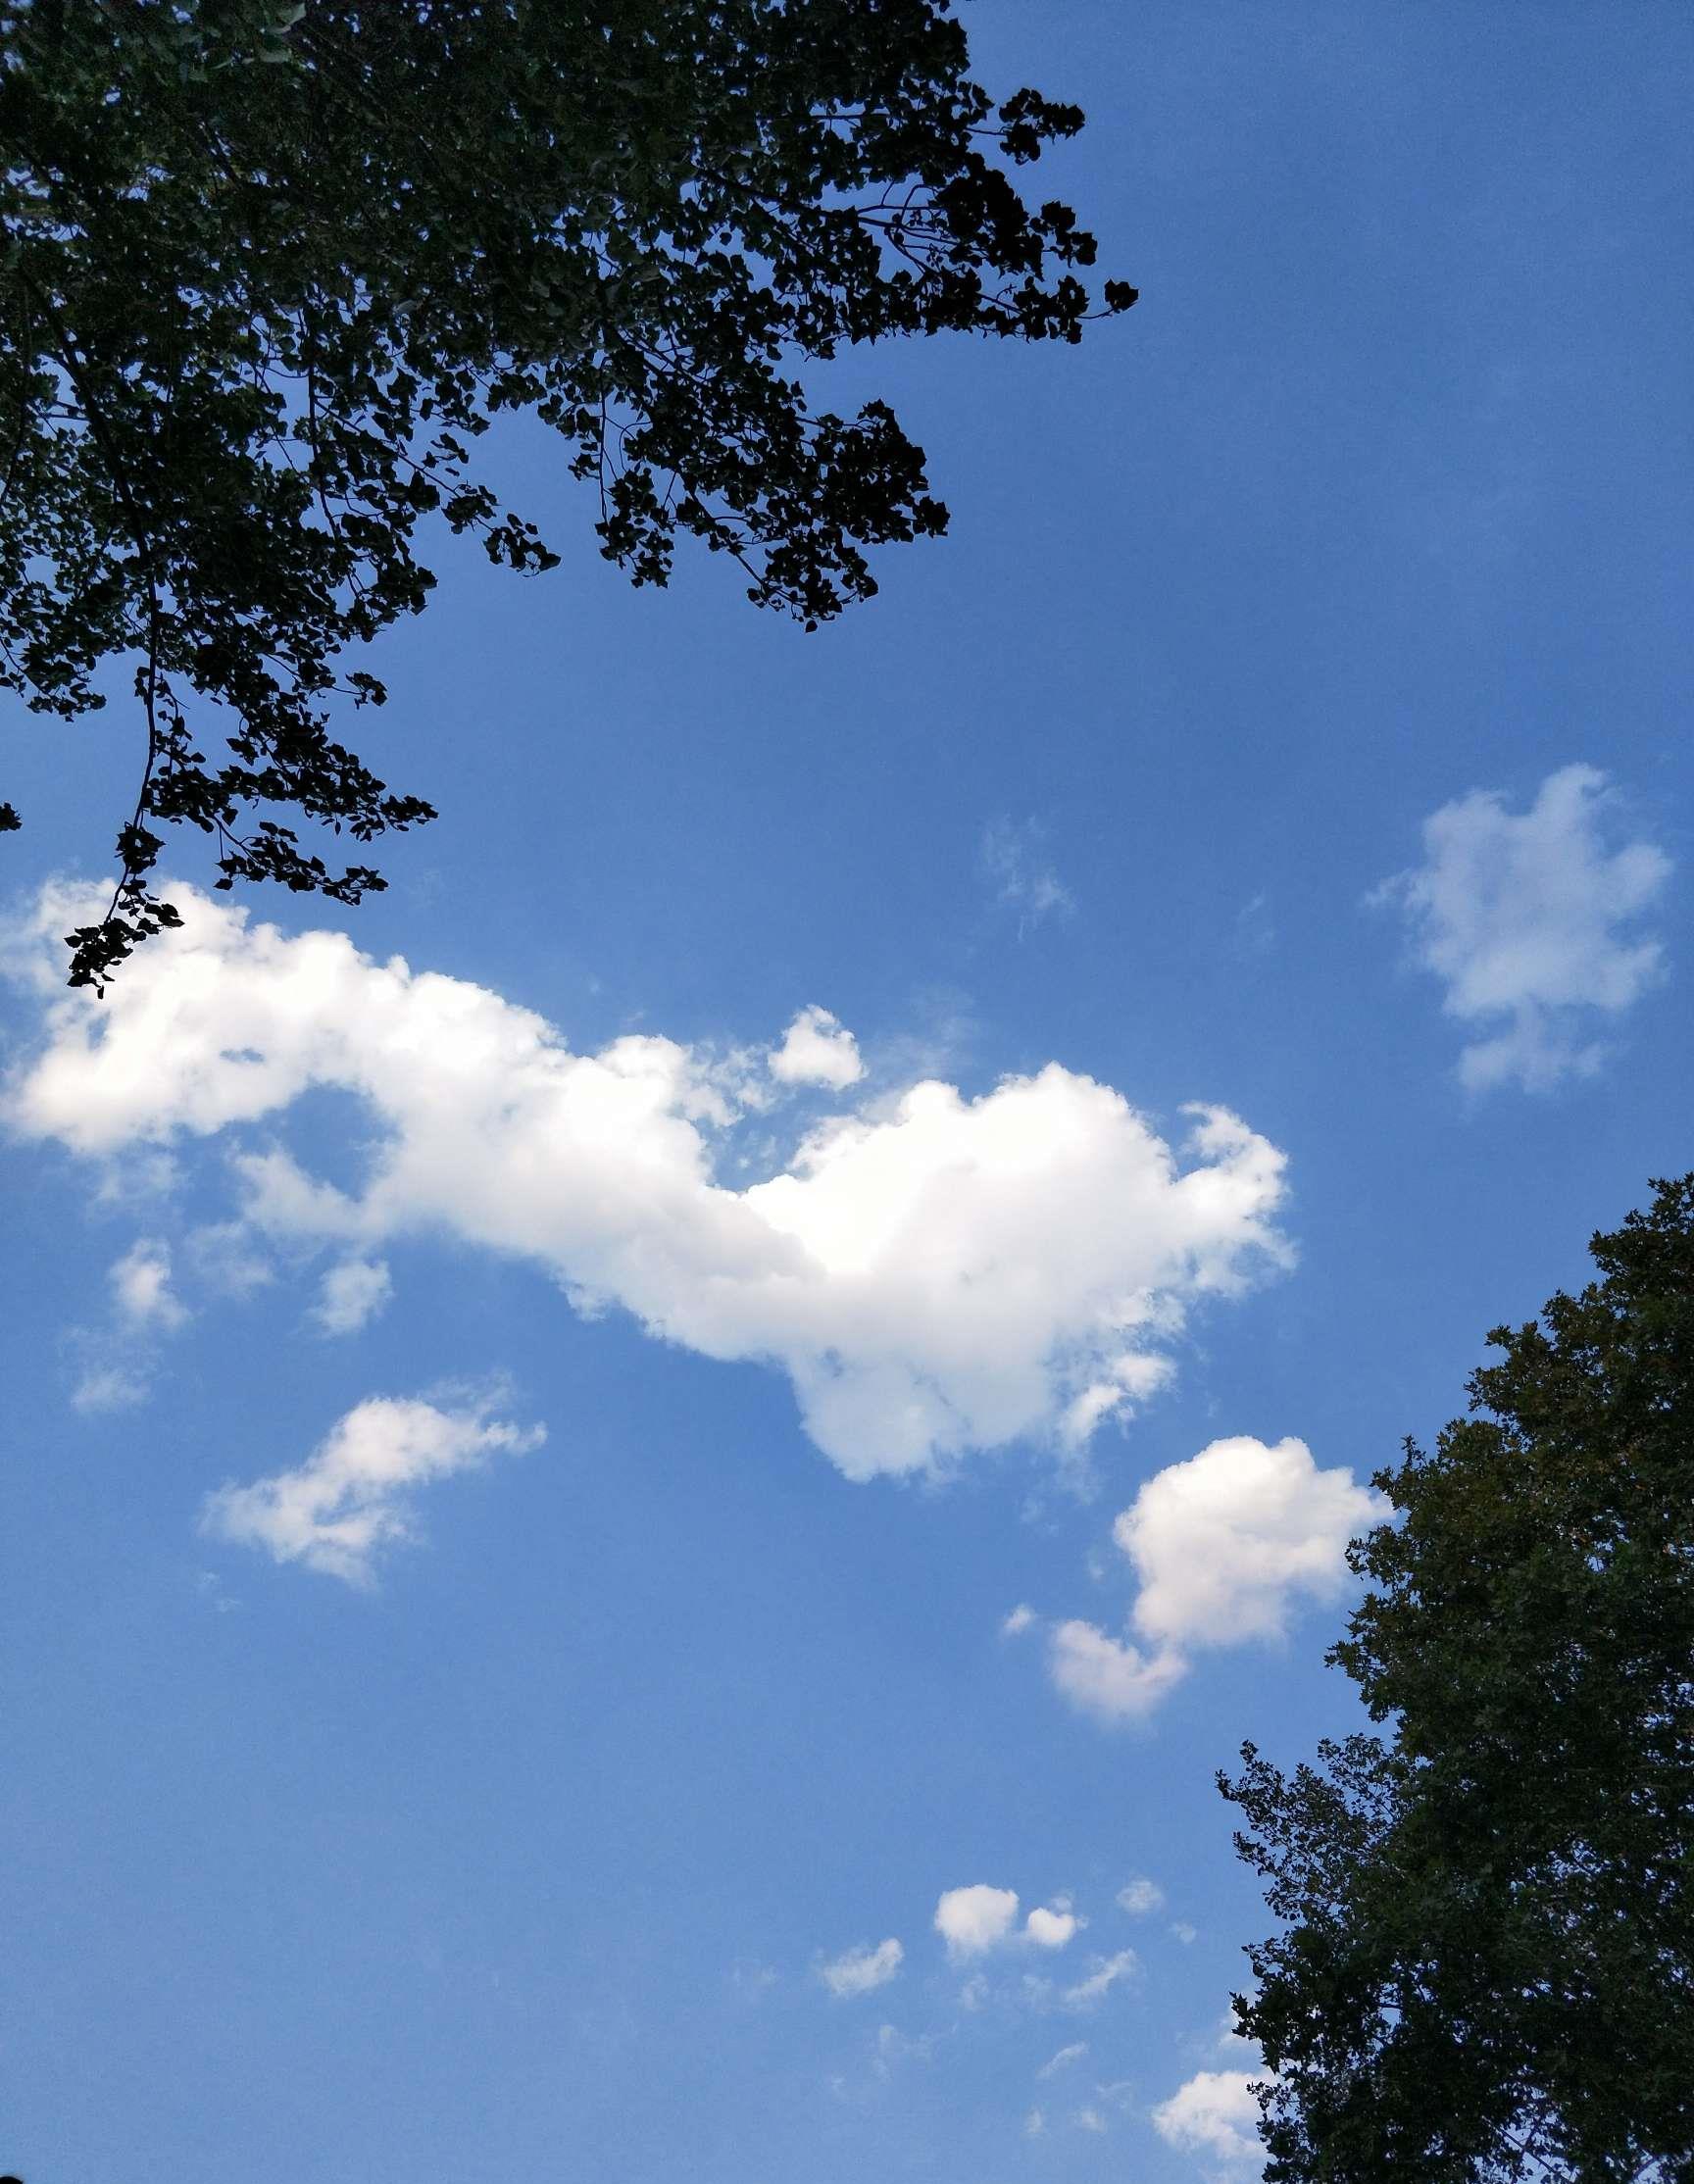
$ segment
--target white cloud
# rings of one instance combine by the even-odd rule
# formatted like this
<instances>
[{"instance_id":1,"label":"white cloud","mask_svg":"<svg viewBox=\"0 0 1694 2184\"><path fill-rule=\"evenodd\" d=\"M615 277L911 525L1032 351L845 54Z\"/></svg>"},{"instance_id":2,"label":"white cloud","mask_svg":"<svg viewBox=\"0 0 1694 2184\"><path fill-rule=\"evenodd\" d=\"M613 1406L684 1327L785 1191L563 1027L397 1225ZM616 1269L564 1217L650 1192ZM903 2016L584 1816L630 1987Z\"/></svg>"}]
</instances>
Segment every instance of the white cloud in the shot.
<instances>
[{"instance_id":1,"label":"white cloud","mask_svg":"<svg viewBox=\"0 0 1694 2184\"><path fill-rule=\"evenodd\" d=\"M1024 1632L1038 1620L1034 1611L1026 1605L1020 1604L1004 1617L1000 1626L1001 1634L1006 1637L1015 1637Z\"/></svg>"},{"instance_id":2,"label":"white cloud","mask_svg":"<svg viewBox=\"0 0 1694 2184\"><path fill-rule=\"evenodd\" d=\"M1087 2056L1089 2045L1085 2042L1075 2042L1064 2046L1037 2070L1036 2077L1040 2080L1048 2080Z\"/></svg>"},{"instance_id":3,"label":"white cloud","mask_svg":"<svg viewBox=\"0 0 1694 2184\"><path fill-rule=\"evenodd\" d=\"M841 1026L831 1013L815 1005L802 1010L787 1027L782 1044L766 1057L770 1073L783 1083L793 1085L821 1085L840 1091L863 1077L866 1070L853 1034Z\"/></svg>"},{"instance_id":4,"label":"white cloud","mask_svg":"<svg viewBox=\"0 0 1694 2184\"><path fill-rule=\"evenodd\" d=\"M1116 1901L1120 1909L1133 1916L1149 1915L1162 1909L1166 1903L1165 1891L1155 1882L1147 1876L1133 1876L1118 1893Z\"/></svg>"},{"instance_id":5,"label":"white cloud","mask_svg":"<svg viewBox=\"0 0 1694 2184\"><path fill-rule=\"evenodd\" d=\"M1013 1942L1054 1953L1067 1946L1086 1922L1073 1911L1067 1896L1030 1910L1021 1929L1016 1926L1020 1900L1016 1891L979 1884L944 1891L938 1900L933 1923L955 1961L980 1955ZM977 2007L982 1995L969 1992L960 1998L967 2008Z\"/></svg>"},{"instance_id":6,"label":"white cloud","mask_svg":"<svg viewBox=\"0 0 1694 2184\"><path fill-rule=\"evenodd\" d=\"M238 1612L242 1604L239 1599L224 1591L221 1576L216 1571L202 1570L196 1576L196 1590L210 1605L215 1613L222 1614Z\"/></svg>"},{"instance_id":7,"label":"white cloud","mask_svg":"<svg viewBox=\"0 0 1694 2184\"><path fill-rule=\"evenodd\" d=\"M1183 2152L1212 2157L1234 2172L1263 2165L1265 2150L1257 2134L1260 2110L1251 2089L1255 2079L1245 2072L1202 2070L1183 2083L1171 2097L1152 2110L1152 2123L1167 2143Z\"/></svg>"},{"instance_id":8,"label":"white cloud","mask_svg":"<svg viewBox=\"0 0 1694 2184\"><path fill-rule=\"evenodd\" d=\"M479 1405L448 1410L426 1401L371 1398L345 1415L302 1466L245 1485L227 1484L207 1498L200 1517L203 1532L234 1543L264 1548L279 1563L296 1562L355 1585L370 1584L378 1551L415 1540L407 1490L432 1478L480 1464L496 1453L521 1453L537 1447L546 1435L540 1426L525 1429L491 1420Z\"/></svg>"},{"instance_id":9,"label":"white cloud","mask_svg":"<svg viewBox=\"0 0 1694 2184\"><path fill-rule=\"evenodd\" d=\"M1183 1162L1117 1091L1053 1064L972 1100L932 1080L812 1130L778 1173L737 1190L716 1179L745 1106L745 1071L661 1037L623 1036L595 1055L573 1055L542 1019L483 987L361 957L343 935L319 930L292 939L226 905L173 887L188 922L141 950L102 1005L59 992L58 936L81 909L66 892L44 894L34 931L48 1040L11 1084L12 1126L95 1158L229 1134L248 1225L290 1242L331 1242L364 1259L400 1236L433 1232L538 1263L581 1309L625 1308L649 1332L719 1360L767 1360L788 1372L810 1436L849 1477L944 1469L968 1452L1033 1438L1058 1443L1076 1398L1105 1389L1097 1416L1126 1414L1157 1379L1191 1309L1288 1260L1273 1223L1283 1194L1281 1154L1223 1110L1199 1110ZM302 1095L326 1086L361 1096L378 1123L378 1141L359 1187L337 1191L253 1133L275 1129Z\"/></svg>"},{"instance_id":10,"label":"white cloud","mask_svg":"<svg viewBox=\"0 0 1694 2184\"><path fill-rule=\"evenodd\" d=\"M1032 1909L1027 1915L1023 1929L1023 1938L1034 1946L1049 1950L1058 1950L1068 1945L1084 1923L1063 1901L1051 1907Z\"/></svg>"},{"instance_id":11,"label":"white cloud","mask_svg":"<svg viewBox=\"0 0 1694 2184\"><path fill-rule=\"evenodd\" d=\"M1088 2106L1076 2110L1072 2120L1077 2127L1094 2134L1105 2134L1108 2129L1107 2121L1097 2109Z\"/></svg>"},{"instance_id":12,"label":"white cloud","mask_svg":"<svg viewBox=\"0 0 1694 2184\"><path fill-rule=\"evenodd\" d=\"M130 1330L170 1331L184 1325L189 1315L171 1290L171 1259L169 1246L157 1240L140 1240L111 1267L109 1275L121 1318Z\"/></svg>"},{"instance_id":13,"label":"white cloud","mask_svg":"<svg viewBox=\"0 0 1694 2184\"><path fill-rule=\"evenodd\" d=\"M1049 1656L1050 1672L1057 1688L1078 1709L1108 1721L1131 1718L1151 1712L1187 1671L1187 1662L1171 1650L1147 1655L1134 1645L1115 1639L1090 1622L1074 1618L1059 1624L1052 1633Z\"/></svg>"},{"instance_id":14,"label":"white cloud","mask_svg":"<svg viewBox=\"0 0 1694 2184\"><path fill-rule=\"evenodd\" d=\"M1044 852L1045 830L1034 819L1017 825L1004 818L985 826L979 845L978 859L981 871L994 890L997 903L1018 913L1020 938L1053 913L1068 917L1075 911L1074 897L1059 878Z\"/></svg>"},{"instance_id":15,"label":"white cloud","mask_svg":"<svg viewBox=\"0 0 1694 2184\"><path fill-rule=\"evenodd\" d=\"M1023 2136L1032 2139L1043 2135L1045 2128L1045 2119L1043 2111L1038 2106L1030 2110L1025 2116L1023 2124Z\"/></svg>"},{"instance_id":16,"label":"white cloud","mask_svg":"<svg viewBox=\"0 0 1694 2184\"><path fill-rule=\"evenodd\" d=\"M819 1976L836 1998L857 1997L885 1985L897 1975L904 1959L903 1946L897 1938L890 1937L874 1947L867 1945L847 1950L841 1956L819 1964Z\"/></svg>"},{"instance_id":17,"label":"white cloud","mask_svg":"<svg viewBox=\"0 0 1694 2184\"><path fill-rule=\"evenodd\" d=\"M986 1952L1010 1937L1020 1902L1016 1891L978 1884L944 1891L938 1900L933 1924L955 1959Z\"/></svg>"},{"instance_id":18,"label":"white cloud","mask_svg":"<svg viewBox=\"0 0 1694 2184\"><path fill-rule=\"evenodd\" d=\"M104 1415L138 1406L146 1401L151 1391L151 1373L143 1366L128 1362L89 1365L78 1377L71 1397L73 1408L85 1415Z\"/></svg>"},{"instance_id":19,"label":"white cloud","mask_svg":"<svg viewBox=\"0 0 1694 2184\"><path fill-rule=\"evenodd\" d=\"M1248 1435L1216 1441L1194 1458L1157 1472L1116 1521L1113 1534L1140 1580L1130 1618L1141 1644L1113 1637L1090 1622L1072 1620L1057 1626L1050 1644L1050 1669L1056 1686L1080 1709L1109 1721L1148 1713L1188 1670L1190 1649L1277 1639L1284 1634L1295 1599L1325 1601L1338 1597L1348 1585L1345 1546L1382 1514L1379 1502L1343 1467L1320 1471L1305 1443L1290 1436L1271 1447Z\"/></svg>"},{"instance_id":20,"label":"white cloud","mask_svg":"<svg viewBox=\"0 0 1694 2184\"><path fill-rule=\"evenodd\" d=\"M1305 1442L1289 1436L1271 1447L1248 1435L1215 1441L1194 1458L1157 1472L1116 1521L1113 1535L1135 1568L1140 1583L1132 1617L1143 1637L1166 1644L1221 1646L1284 1635L1293 1595L1320 1602L1338 1598L1349 1580L1343 1554L1348 1542L1379 1517L1383 1506L1343 1467L1319 1470Z\"/></svg>"},{"instance_id":21,"label":"white cloud","mask_svg":"<svg viewBox=\"0 0 1694 2184\"><path fill-rule=\"evenodd\" d=\"M141 1237L107 1270L114 1308L107 1327L76 1326L66 1330L66 1347L80 1365L70 1398L74 1410L88 1415L108 1415L144 1404L153 1392L158 1359L156 1338L179 1331L192 1316L173 1291L171 1247L165 1240ZM101 1181L100 1196L117 1196L109 1169Z\"/></svg>"},{"instance_id":22,"label":"white cloud","mask_svg":"<svg viewBox=\"0 0 1694 2184\"><path fill-rule=\"evenodd\" d=\"M888 2078L896 2065L909 2060L926 2062L932 2059L939 2035L932 2033L917 2036L906 2035L895 2025L884 2023L878 2027L873 2047L872 2072L882 2079Z\"/></svg>"},{"instance_id":23,"label":"white cloud","mask_svg":"<svg viewBox=\"0 0 1694 2184\"><path fill-rule=\"evenodd\" d=\"M386 1263L354 1258L338 1262L325 1272L312 1316L323 1333L332 1336L356 1332L382 1310L392 1297L392 1281Z\"/></svg>"},{"instance_id":24,"label":"white cloud","mask_svg":"<svg viewBox=\"0 0 1694 2184\"><path fill-rule=\"evenodd\" d=\"M1063 1993L1062 2000L1067 2007L1079 2010L1090 2009L1103 2000L1113 1987L1138 1969L1139 1960L1133 1950L1124 1949L1108 1958L1096 1960L1094 1968L1088 1976Z\"/></svg>"},{"instance_id":25,"label":"white cloud","mask_svg":"<svg viewBox=\"0 0 1694 2184\"><path fill-rule=\"evenodd\" d=\"M188 1231L187 1244L198 1279L225 1299L242 1299L274 1280L274 1268L258 1248L258 1240L243 1222L231 1221L208 1224Z\"/></svg>"},{"instance_id":26,"label":"white cloud","mask_svg":"<svg viewBox=\"0 0 1694 2184\"><path fill-rule=\"evenodd\" d=\"M1475 791L1438 810L1423 824L1425 864L1387 882L1372 899L1401 904L1411 925L1415 958L1446 982L1445 1012L1478 1034L1461 1054L1460 1076L1476 1091L1515 1082L1531 1091L1548 1090L1566 1076L1592 1074L1606 1052L1590 1035L1597 1018L1617 1017L1664 974L1663 947L1632 929L1669 877L1670 861L1647 840L1617 843L1616 804L1603 772L1575 764L1549 775L1526 813L1513 815L1498 792Z\"/></svg>"},{"instance_id":27,"label":"white cloud","mask_svg":"<svg viewBox=\"0 0 1694 2184\"><path fill-rule=\"evenodd\" d=\"M1270 915L1270 897L1261 890L1244 903L1236 914L1234 932L1235 951L1241 956L1251 958L1268 955L1276 945L1276 930Z\"/></svg>"}]
</instances>

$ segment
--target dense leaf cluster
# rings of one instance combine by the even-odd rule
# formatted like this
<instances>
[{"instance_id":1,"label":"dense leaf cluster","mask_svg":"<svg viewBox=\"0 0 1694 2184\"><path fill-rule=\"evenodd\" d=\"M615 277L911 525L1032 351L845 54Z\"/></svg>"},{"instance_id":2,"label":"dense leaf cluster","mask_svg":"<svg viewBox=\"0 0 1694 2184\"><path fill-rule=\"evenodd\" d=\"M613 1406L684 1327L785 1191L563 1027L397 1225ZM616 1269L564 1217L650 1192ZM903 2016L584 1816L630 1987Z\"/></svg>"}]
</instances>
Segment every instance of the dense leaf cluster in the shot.
<instances>
[{"instance_id":1,"label":"dense leaf cluster","mask_svg":"<svg viewBox=\"0 0 1694 2184\"><path fill-rule=\"evenodd\" d=\"M1249 1822L1237 1844L1262 1874L1284 1932L1249 1952L1258 1988L1236 2010L1273 2074L1264 2089L1271 2184L1504 2179L1686 2179L1694 2175L1694 1176L1659 1185L1653 1209L1592 1244L1602 1278L1575 1297L1556 1295L1538 1323L1490 1335L1503 1358L1472 1376L1472 1413L1376 1481L1400 1513L1352 1551L1371 1587L1333 1655L1392 1735L1324 1744L1318 1765L1285 1777L1248 1746L1242 1777L1223 1786Z\"/></svg>"},{"instance_id":2,"label":"dense leaf cluster","mask_svg":"<svg viewBox=\"0 0 1694 2184\"><path fill-rule=\"evenodd\" d=\"M332 873L269 808L325 822L361 842L432 816L422 799L394 794L328 730L330 700L381 703L382 685L341 656L424 603L433 579L416 550L426 518L477 533L496 564L542 571L558 557L477 478L473 444L501 411L529 411L557 431L593 495L602 549L642 583L664 583L679 531L741 564L751 598L815 624L874 590L866 550L945 528L920 451L880 401L848 419L812 406L793 371L852 343L951 329L1074 342L1093 306L1081 278L1095 244L1062 203L1026 204L1006 173L1080 127L1080 112L1021 90L997 108L969 76L965 36L942 0L61 0L0 1L0 683L66 720L101 704L101 670L132 660L148 733L144 783L118 844L122 877L105 922L74 934L73 982L99 986L137 940L176 917L148 887L166 822L186 821L216 836L221 886L262 877L350 901L381 880L367 865ZM205 757L199 700L225 710L227 758ZM1103 308L1126 309L1134 291L1107 281Z\"/></svg>"}]
</instances>

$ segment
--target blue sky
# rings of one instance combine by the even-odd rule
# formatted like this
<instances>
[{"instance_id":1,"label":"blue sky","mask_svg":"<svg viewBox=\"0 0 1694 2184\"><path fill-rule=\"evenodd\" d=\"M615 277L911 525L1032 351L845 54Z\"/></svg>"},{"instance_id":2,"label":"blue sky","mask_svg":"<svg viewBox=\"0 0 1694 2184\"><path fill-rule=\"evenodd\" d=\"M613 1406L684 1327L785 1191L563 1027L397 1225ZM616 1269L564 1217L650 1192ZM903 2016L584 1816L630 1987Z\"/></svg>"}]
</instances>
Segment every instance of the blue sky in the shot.
<instances>
[{"instance_id":1,"label":"blue sky","mask_svg":"<svg viewBox=\"0 0 1694 2184\"><path fill-rule=\"evenodd\" d=\"M1080 99L1090 127L1052 169L1144 300L1074 353L949 344L852 359L832 392L894 398L954 514L951 538L885 557L879 600L811 638L750 609L710 561L637 595L592 554L587 511L542 438L512 430L492 455L566 556L552 577L522 583L444 547L434 607L383 647L392 703L361 723L378 767L444 816L384 855L393 889L351 915L286 899L197 905L183 946L146 950L112 998L103 1047L54 995L41 889L93 880L135 759L121 717L11 737L6 1124L5 1915L9 1952L4 2159L33 2183L484 2175L1118 2184L1254 2174L1223 2015L1263 1914L1211 1779L1246 1735L1290 1760L1355 1717L1322 1655L1346 1609L1339 1555L1372 1470L1456 1412L1485 1330L1582 1277L1586 1237L1693 1161L1687 1107L1690 18L1682 8L976 5L969 9L979 75Z\"/></svg>"}]
</instances>

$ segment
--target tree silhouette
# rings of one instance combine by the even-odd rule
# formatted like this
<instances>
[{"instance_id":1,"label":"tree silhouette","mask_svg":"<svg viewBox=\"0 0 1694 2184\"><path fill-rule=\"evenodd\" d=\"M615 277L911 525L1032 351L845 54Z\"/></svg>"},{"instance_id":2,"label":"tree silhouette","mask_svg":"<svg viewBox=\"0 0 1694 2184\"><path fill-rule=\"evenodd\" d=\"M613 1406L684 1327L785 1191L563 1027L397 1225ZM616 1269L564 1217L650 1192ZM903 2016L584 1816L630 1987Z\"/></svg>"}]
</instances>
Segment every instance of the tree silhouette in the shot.
<instances>
[{"instance_id":1,"label":"tree silhouette","mask_svg":"<svg viewBox=\"0 0 1694 2184\"><path fill-rule=\"evenodd\" d=\"M1263 2089L1270 2184L1415 2178L1421 2184L1481 2184L1482 2179L1662 2180L1694 2176L1694 1175L1657 1185L1653 1207L1591 1244L1602 1277L1575 1297L1555 1295L1539 1322L1490 1335L1503 1358L1471 1377L1472 1413L1375 1481L1400 1513L1352 1550L1370 1590L1333 1654L1391 1735L1323 1743L1318 1761L1285 1777L1247 1745L1241 1777L1221 1784L1247 1818L1237 1846L1263 1876L1282 1933L1249 1950L1257 1990L1235 2002L1238 2029L1262 2046L1270 2075Z\"/></svg>"},{"instance_id":2,"label":"tree silhouette","mask_svg":"<svg viewBox=\"0 0 1694 2184\"><path fill-rule=\"evenodd\" d=\"M479 535L491 561L523 572L552 568L556 553L476 475L473 444L504 411L528 412L559 433L569 471L584 482L602 551L640 583L665 583L678 532L740 565L749 597L814 626L875 591L867 550L945 529L922 453L879 400L849 418L813 406L794 369L883 336L962 332L1073 342L1096 308L1081 278L1095 244L1063 203L1026 204L1007 173L1081 126L1080 112L1022 89L996 106L969 76L966 38L946 0L0 0L0 681L38 712L71 720L104 704L114 663L131 663L146 738L138 796L118 836L119 878L108 915L73 935L72 983L100 987L136 942L178 918L149 887L166 824L187 822L215 839L220 887L265 878L351 903L383 881L368 863L331 871L284 820L305 817L362 843L434 816L420 796L395 793L329 731L330 703L381 704L383 685L341 656L424 605L434 579L417 553L425 519ZM210 760L200 746L222 717L228 752ZM1126 309L1135 291L1107 281L1101 309Z\"/></svg>"}]
</instances>

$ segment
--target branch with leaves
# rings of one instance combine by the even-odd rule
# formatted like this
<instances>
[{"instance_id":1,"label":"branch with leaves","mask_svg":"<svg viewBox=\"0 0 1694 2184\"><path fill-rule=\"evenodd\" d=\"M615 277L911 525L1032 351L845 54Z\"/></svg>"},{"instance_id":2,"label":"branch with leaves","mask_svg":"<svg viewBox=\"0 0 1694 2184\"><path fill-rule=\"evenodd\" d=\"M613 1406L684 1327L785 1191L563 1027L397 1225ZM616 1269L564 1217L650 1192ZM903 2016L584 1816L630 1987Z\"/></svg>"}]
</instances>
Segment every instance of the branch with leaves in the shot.
<instances>
[{"instance_id":1,"label":"branch with leaves","mask_svg":"<svg viewBox=\"0 0 1694 2184\"><path fill-rule=\"evenodd\" d=\"M110 913L72 936L71 982L101 988L136 943L175 918L151 885L168 825L187 823L215 841L220 887L262 878L352 903L383 880L368 864L334 871L301 846L294 819L366 842L434 816L422 798L395 793L330 732L331 704L381 705L382 683L341 657L424 606L435 579L418 556L423 525L477 534L491 561L523 573L553 569L558 554L475 474L474 444L504 411L529 412L563 438L565 467L593 489L601 550L640 584L665 584L680 534L740 566L749 598L814 627L875 592L870 552L946 529L922 455L881 401L847 419L812 405L798 372L853 343L952 331L1066 343L1136 298L1121 281L1088 292L1095 243L1064 204L1026 204L1010 174L1081 126L1081 113L1023 89L997 107L970 77L964 31L942 0L239 0L0 3L0 681L35 712L70 720L103 706L113 666L133 660L147 744ZM214 761L196 746L221 724L227 753Z\"/></svg>"}]
</instances>

